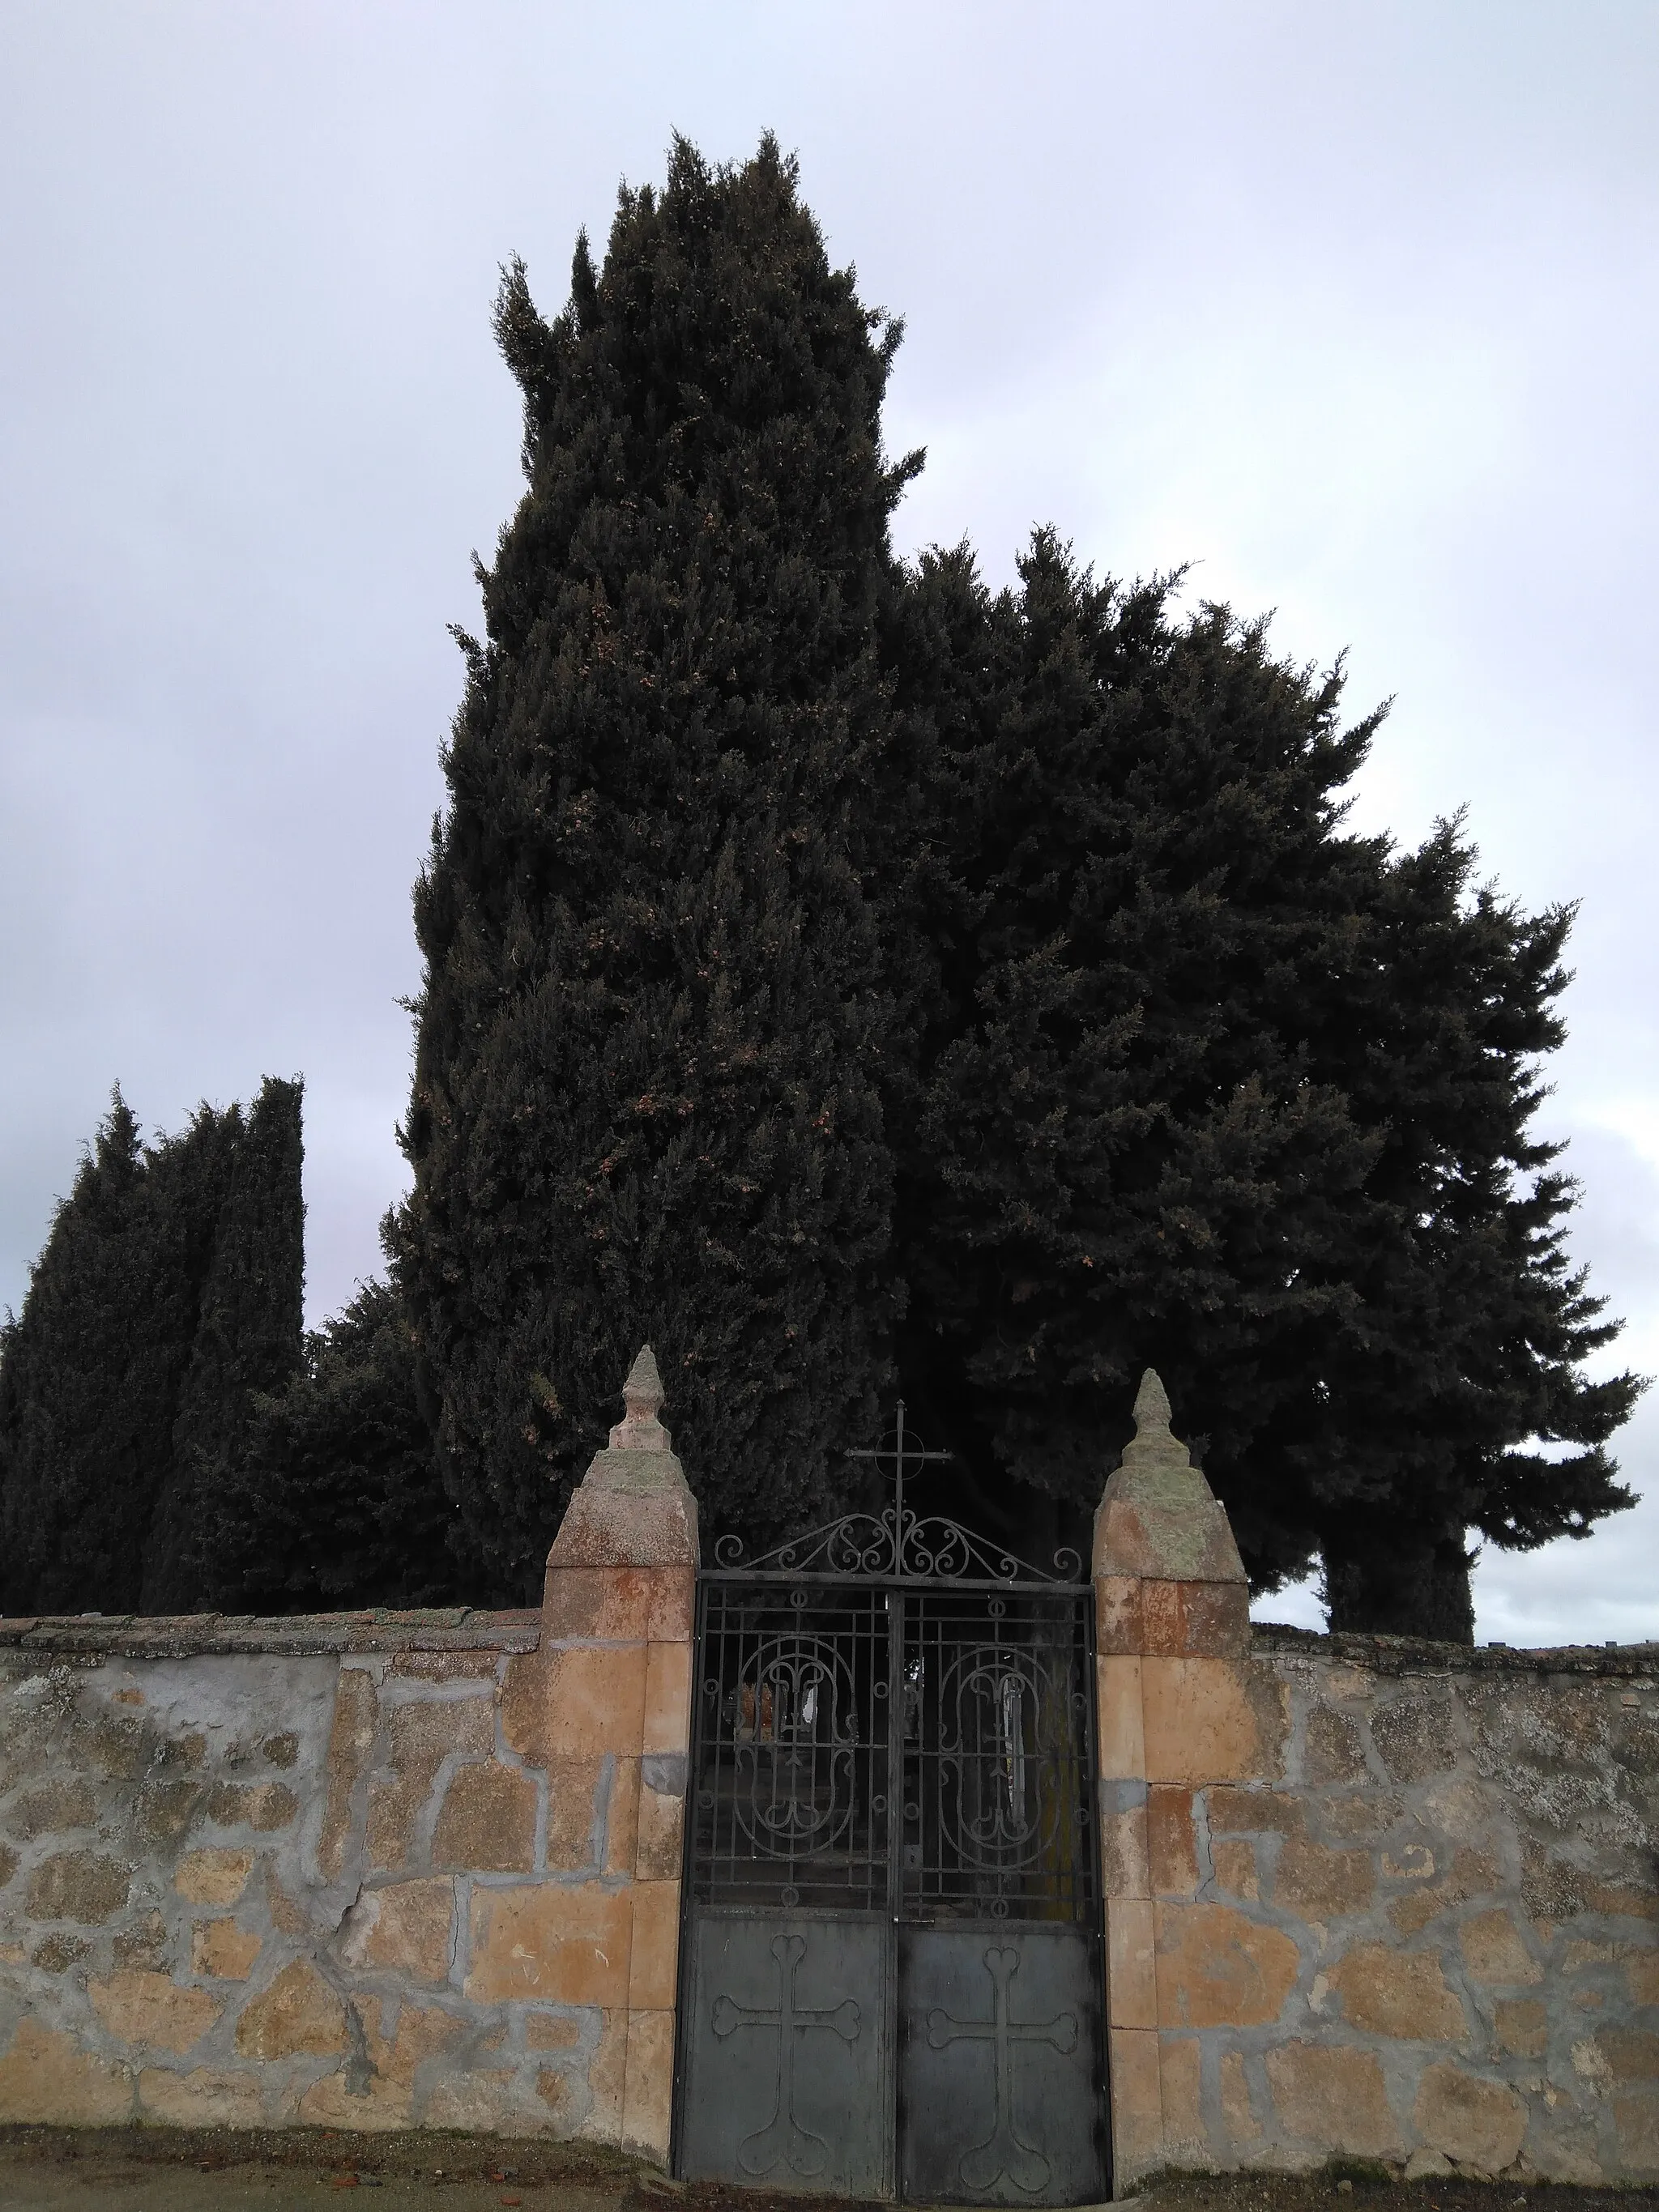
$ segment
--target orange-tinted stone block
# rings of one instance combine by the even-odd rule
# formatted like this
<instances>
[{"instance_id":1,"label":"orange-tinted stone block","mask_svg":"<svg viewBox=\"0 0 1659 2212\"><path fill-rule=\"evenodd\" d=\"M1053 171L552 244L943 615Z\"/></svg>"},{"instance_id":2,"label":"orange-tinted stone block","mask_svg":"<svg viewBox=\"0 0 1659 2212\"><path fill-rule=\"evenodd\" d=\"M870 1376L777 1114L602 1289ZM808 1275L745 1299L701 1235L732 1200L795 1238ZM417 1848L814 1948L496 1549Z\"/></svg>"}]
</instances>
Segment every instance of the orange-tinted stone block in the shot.
<instances>
[{"instance_id":1,"label":"orange-tinted stone block","mask_svg":"<svg viewBox=\"0 0 1659 2212\"><path fill-rule=\"evenodd\" d=\"M1097 1698L1099 1773L1103 1779L1141 1779L1146 1773L1143 1717L1142 1660L1137 1656L1103 1656L1097 1659Z\"/></svg>"},{"instance_id":2,"label":"orange-tinted stone block","mask_svg":"<svg viewBox=\"0 0 1659 2212\"><path fill-rule=\"evenodd\" d=\"M1142 1578L1133 1576L1102 1576L1095 1581L1097 1653L1138 1655L1145 1649L1141 1606Z\"/></svg>"},{"instance_id":3,"label":"orange-tinted stone block","mask_svg":"<svg viewBox=\"0 0 1659 2212\"><path fill-rule=\"evenodd\" d=\"M1146 1657L1140 1662L1146 1775L1148 1781L1201 1783L1277 1778L1281 1771L1289 1717L1284 1690L1269 1668L1251 1661L1215 1658Z\"/></svg>"},{"instance_id":4,"label":"orange-tinted stone block","mask_svg":"<svg viewBox=\"0 0 1659 2212\"><path fill-rule=\"evenodd\" d=\"M646 1698L647 1646L637 1644L597 1648L580 1646L553 1649L547 1653L545 1690L547 1702L544 1741L548 1758L590 1756L608 1752L636 1756L640 1749Z\"/></svg>"},{"instance_id":5,"label":"orange-tinted stone block","mask_svg":"<svg viewBox=\"0 0 1659 2212\"><path fill-rule=\"evenodd\" d=\"M1156 2031L1114 2028L1109 2033L1110 2077L1114 2165L1119 2179L1131 2179L1162 2163L1163 2134L1158 2041Z\"/></svg>"},{"instance_id":6,"label":"orange-tinted stone block","mask_svg":"<svg viewBox=\"0 0 1659 2212\"><path fill-rule=\"evenodd\" d=\"M547 1644L567 1639L643 1642L647 1640L654 1595L653 1570L617 1565L549 1568L545 1583L543 1634Z\"/></svg>"},{"instance_id":7,"label":"orange-tinted stone block","mask_svg":"<svg viewBox=\"0 0 1659 2212\"><path fill-rule=\"evenodd\" d=\"M633 1893L589 1883L572 1885L547 1883L474 1889L471 1910L471 1965L465 1986L468 1999L480 2003L531 1998L562 2004L618 2007L626 2003L629 1968Z\"/></svg>"},{"instance_id":8,"label":"orange-tinted stone block","mask_svg":"<svg viewBox=\"0 0 1659 2212\"><path fill-rule=\"evenodd\" d=\"M1158 2025L1153 1908L1150 1900L1143 1899L1108 1899L1106 1905L1107 1946L1108 2020L1112 2028L1154 2029Z\"/></svg>"},{"instance_id":9,"label":"orange-tinted stone block","mask_svg":"<svg viewBox=\"0 0 1659 2212\"><path fill-rule=\"evenodd\" d=\"M1249 1591L1247 1584L1234 1582L1194 1583L1148 1579L1142 1583L1143 1653L1158 1656L1241 1657L1249 1651Z\"/></svg>"},{"instance_id":10,"label":"orange-tinted stone block","mask_svg":"<svg viewBox=\"0 0 1659 2212\"><path fill-rule=\"evenodd\" d=\"M645 1753L686 1753L690 1745L691 1651L688 1643L664 1643L649 1645L646 1675L642 1730L639 1747Z\"/></svg>"},{"instance_id":11,"label":"orange-tinted stone block","mask_svg":"<svg viewBox=\"0 0 1659 2212\"><path fill-rule=\"evenodd\" d=\"M1199 1880L1196 1839L1193 1818L1194 1793L1189 1787L1157 1784L1149 1787L1146 1809L1149 1881L1153 1894L1189 1898L1196 1893Z\"/></svg>"},{"instance_id":12,"label":"orange-tinted stone block","mask_svg":"<svg viewBox=\"0 0 1659 2212\"><path fill-rule=\"evenodd\" d=\"M1155 1903L1158 2018L1164 2027L1197 2027L1265 2025L1277 2021L1296 1982L1299 1961L1296 1942L1282 1930L1252 1921L1233 1908L1216 1904L1179 1904Z\"/></svg>"},{"instance_id":13,"label":"orange-tinted stone block","mask_svg":"<svg viewBox=\"0 0 1659 2212\"><path fill-rule=\"evenodd\" d=\"M674 2013L669 2009L633 2010L628 2015L625 2081L620 2142L623 2149L665 2164L668 2157L672 2116L674 2045Z\"/></svg>"},{"instance_id":14,"label":"orange-tinted stone block","mask_svg":"<svg viewBox=\"0 0 1659 2212\"><path fill-rule=\"evenodd\" d=\"M1200 2102L1201 2051L1196 2038L1164 2033L1159 2036L1160 2097L1165 2155L1175 2161L1190 2161L1207 2153L1207 2134L1202 2118Z\"/></svg>"},{"instance_id":15,"label":"orange-tinted stone block","mask_svg":"<svg viewBox=\"0 0 1659 2212\"><path fill-rule=\"evenodd\" d=\"M632 1888L633 1912L631 1960L628 1994L629 2004L634 2010L672 2008L676 1997L679 1930L680 1883L677 1880L635 1882Z\"/></svg>"}]
</instances>

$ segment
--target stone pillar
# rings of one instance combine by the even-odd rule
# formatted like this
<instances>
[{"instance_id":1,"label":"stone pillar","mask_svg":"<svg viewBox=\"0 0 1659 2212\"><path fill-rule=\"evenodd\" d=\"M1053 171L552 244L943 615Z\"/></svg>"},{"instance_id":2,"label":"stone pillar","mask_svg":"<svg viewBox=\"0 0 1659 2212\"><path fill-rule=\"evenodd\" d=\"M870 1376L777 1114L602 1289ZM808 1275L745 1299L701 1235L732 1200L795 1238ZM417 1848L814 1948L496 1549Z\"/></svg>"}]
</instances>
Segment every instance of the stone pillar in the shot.
<instances>
[{"instance_id":1,"label":"stone pillar","mask_svg":"<svg viewBox=\"0 0 1659 2212\"><path fill-rule=\"evenodd\" d=\"M1198 2045L1159 2010L1159 1957L1177 1936L1170 1915L1196 1904L1201 1882L1192 1807L1195 1784L1255 1771L1258 1739L1246 1666L1249 1641L1247 1579L1225 1512L1170 1428L1170 1406L1158 1376L1147 1370L1134 1404L1136 1432L1108 1482L1095 1519L1091 1562L1097 1596L1098 1731L1115 2181L1121 2191L1138 2176L1197 2150Z\"/></svg>"},{"instance_id":2,"label":"stone pillar","mask_svg":"<svg viewBox=\"0 0 1659 2212\"><path fill-rule=\"evenodd\" d=\"M548 1759L594 1765L602 1797L608 1778L608 1877L627 1897L625 1958L614 1957L615 1938L605 1947L605 2039L623 2066L616 2139L626 2148L664 2162L668 2155L674 2057L683 1830L690 1740L692 1644L698 1545L696 1504L659 1416L665 1395L650 1347L640 1352L623 1388L626 1412L576 1490L548 1559L543 1622Z\"/></svg>"}]
</instances>

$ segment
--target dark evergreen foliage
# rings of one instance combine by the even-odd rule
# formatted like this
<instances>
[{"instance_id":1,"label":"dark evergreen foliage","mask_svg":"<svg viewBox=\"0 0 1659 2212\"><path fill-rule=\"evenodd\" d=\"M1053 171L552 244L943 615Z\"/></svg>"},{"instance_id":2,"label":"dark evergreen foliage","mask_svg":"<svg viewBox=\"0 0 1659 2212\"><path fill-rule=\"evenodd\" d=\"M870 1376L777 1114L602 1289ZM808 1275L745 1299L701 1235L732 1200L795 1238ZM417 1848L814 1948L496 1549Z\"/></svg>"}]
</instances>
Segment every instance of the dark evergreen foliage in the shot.
<instances>
[{"instance_id":1,"label":"dark evergreen foliage","mask_svg":"<svg viewBox=\"0 0 1659 2212\"><path fill-rule=\"evenodd\" d=\"M304 1367L280 1391L255 1399L245 1451L222 1496L225 1537L225 1603L237 1611L284 1613L359 1606L419 1607L474 1601L476 1592L457 1582L457 1563L447 1540L455 1512L440 1482L429 1431L417 1408L413 1340L399 1300L386 1283L370 1283L341 1313L305 1340Z\"/></svg>"},{"instance_id":2,"label":"dark evergreen foliage","mask_svg":"<svg viewBox=\"0 0 1659 2212\"><path fill-rule=\"evenodd\" d=\"M234 1540L222 1504L247 1449L254 1394L274 1391L291 1377L301 1362L303 1320L302 1085L268 1077L246 1117L234 1103L216 1121L198 1124L204 1184L216 1194L210 1249L201 1284L190 1359L180 1389L167 1475L151 1516L144 1548L142 1610L156 1614L216 1607L224 1597L227 1544Z\"/></svg>"},{"instance_id":3,"label":"dark evergreen foliage","mask_svg":"<svg viewBox=\"0 0 1659 2212\"><path fill-rule=\"evenodd\" d=\"M623 191L602 269L579 241L567 311L544 322L516 264L501 287L496 330L525 396L526 494L482 581L487 621L446 763L451 794L416 902L426 969L406 1149L416 1175L397 1249L445 1470L486 1595L532 1595L568 1488L614 1417L617 1387L642 1340L656 1346L680 1437L715 1525L777 1528L836 1494L840 1449L870 1426L884 1370L890 1171L878 1095L887 1024L874 921L855 869L852 803L880 755L887 710L877 617L891 578L887 519L910 470L883 461L878 414L897 331L859 303L851 271L832 270L788 163L769 138L745 167L713 170L679 143L663 191Z\"/></svg>"},{"instance_id":4,"label":"dark evergreen foliage","mask_svg":"<svg viewBox=\"0 0 1659 2212\"><path fill-rule=\"evenodd\" d=\"M1612 1335L1560 1249L1571 1190L1528 1133L1537 1055L1555 1045L1565 913L1529 917L1472 885L1473 854L1448 828L1415 854L1343 833L1340 793L1362 760L1377 718L1340 729L1340 678L1287 667L1222 608L1175 616L1168 583L1098 586L1039 533L1015 593L991 599L963 552L924 562L894 626L904 737L895 778L912 793L915 858L889 863L883 890L898 933L932 951L908 976L919 1053L894 1075L890 1115L898 1161L895 1262L910 1283L899 1362L913 1405L956 1449L979 1513L1030 1538L1094 1503L1141 1368L1157 1365L1229 1509L1257 1583L1271 1586L1323 1553L1336 1625L1468 1636L1466 1527L1512 1546L1573 1532L1629 1501L1602 1448L1638 1386L1583 1382L1577 1364ZM1514 1449L1534 1435L1588 1447L1550 1467Z\"/></svg>"},{"instance_id":5,"label":"dark evergreen foliage","mask_svg":"<svg viewBox=\"0 0 1659 2212\"><path fill-rule=\"evenodd\" d=\"M200 1603L211 1564L200 1538L205 1486L231 1458L250 1387L264 1387L291 1370L298 1354L302 1261L299 1136L300 1085L268 1081L246 1127L238 1107L222 1114L204 1106L184 1131L145 1148L119 1091L34 1267L21 1315L6 1323L0 1353L0 1599L11 1611L142 1611Z\"/></svg>"}]
</instances>

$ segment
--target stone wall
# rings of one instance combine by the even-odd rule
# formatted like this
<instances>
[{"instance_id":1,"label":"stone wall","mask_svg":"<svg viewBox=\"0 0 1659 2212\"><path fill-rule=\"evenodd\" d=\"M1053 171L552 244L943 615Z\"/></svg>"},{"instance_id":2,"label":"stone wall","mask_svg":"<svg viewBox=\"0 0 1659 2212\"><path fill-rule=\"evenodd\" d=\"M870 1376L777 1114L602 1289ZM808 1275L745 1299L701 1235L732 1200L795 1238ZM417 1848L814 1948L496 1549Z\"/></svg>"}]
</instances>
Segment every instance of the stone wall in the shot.
<instances>
[{"instance_id":1,"label":"stone wall","mask_svg":"<svg viewBox=\"0 0 1659 2212\"><path fill-rule=\"evenodd\" d=\"M1578 2180L1653 2179L1659 2165L1659 1650L1515 1652L1249 1627L1243 1578L1224 1516L1174 1437L1161 1392L1143 1392L1139 1436L1108 1487L1095 1534L1114 2122L1119 2186L1160 2166L1297 2168L1341 2153L1436 2174L1450 2170Z\"/></svg>"},{"instance_id":2,"label":"stone wall","mask_svg":"<svg viewBox=\"0 0 1659 2212\"><path fill-rule=\"evenodd\" d=\"M668 2148L696 1534L695 1505L655 1413L662 1395L647 1352L628 1380L628 1414L576 1492L550 1559L543 1611L241 1620L0 1621L0 2120L391 2128L419 2125L586 2137L663 2159Z\"/></svg>"}]
</instances>

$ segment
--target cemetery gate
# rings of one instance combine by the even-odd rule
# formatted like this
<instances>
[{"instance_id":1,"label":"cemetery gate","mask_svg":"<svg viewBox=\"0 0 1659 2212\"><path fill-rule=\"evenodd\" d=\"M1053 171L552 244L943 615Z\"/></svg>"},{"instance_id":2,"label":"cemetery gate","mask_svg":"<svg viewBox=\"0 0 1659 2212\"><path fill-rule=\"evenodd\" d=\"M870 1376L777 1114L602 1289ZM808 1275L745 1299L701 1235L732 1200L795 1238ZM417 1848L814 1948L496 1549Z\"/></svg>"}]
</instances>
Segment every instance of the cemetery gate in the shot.
<instances>
[{"instance_id":1,"label":"cemetery gate","mask_svg":"<svg viewBox=\"0 0 1659 2212\"><path fill-rule=\"evenodd\" d=\"M699 1582L675 2107L677 2172L757 2186L930 2203L1060 2205L1101 2203L1108 2194L1100 1890L1095 1814L1092 1593L1070 1553L1048 1577L947 1522L906 1511L903 1474L917 1460L899 1410L894 1506L881 1516L855 1516L745 1565L730 1539Z\"/></svg>"}]
</instances>

